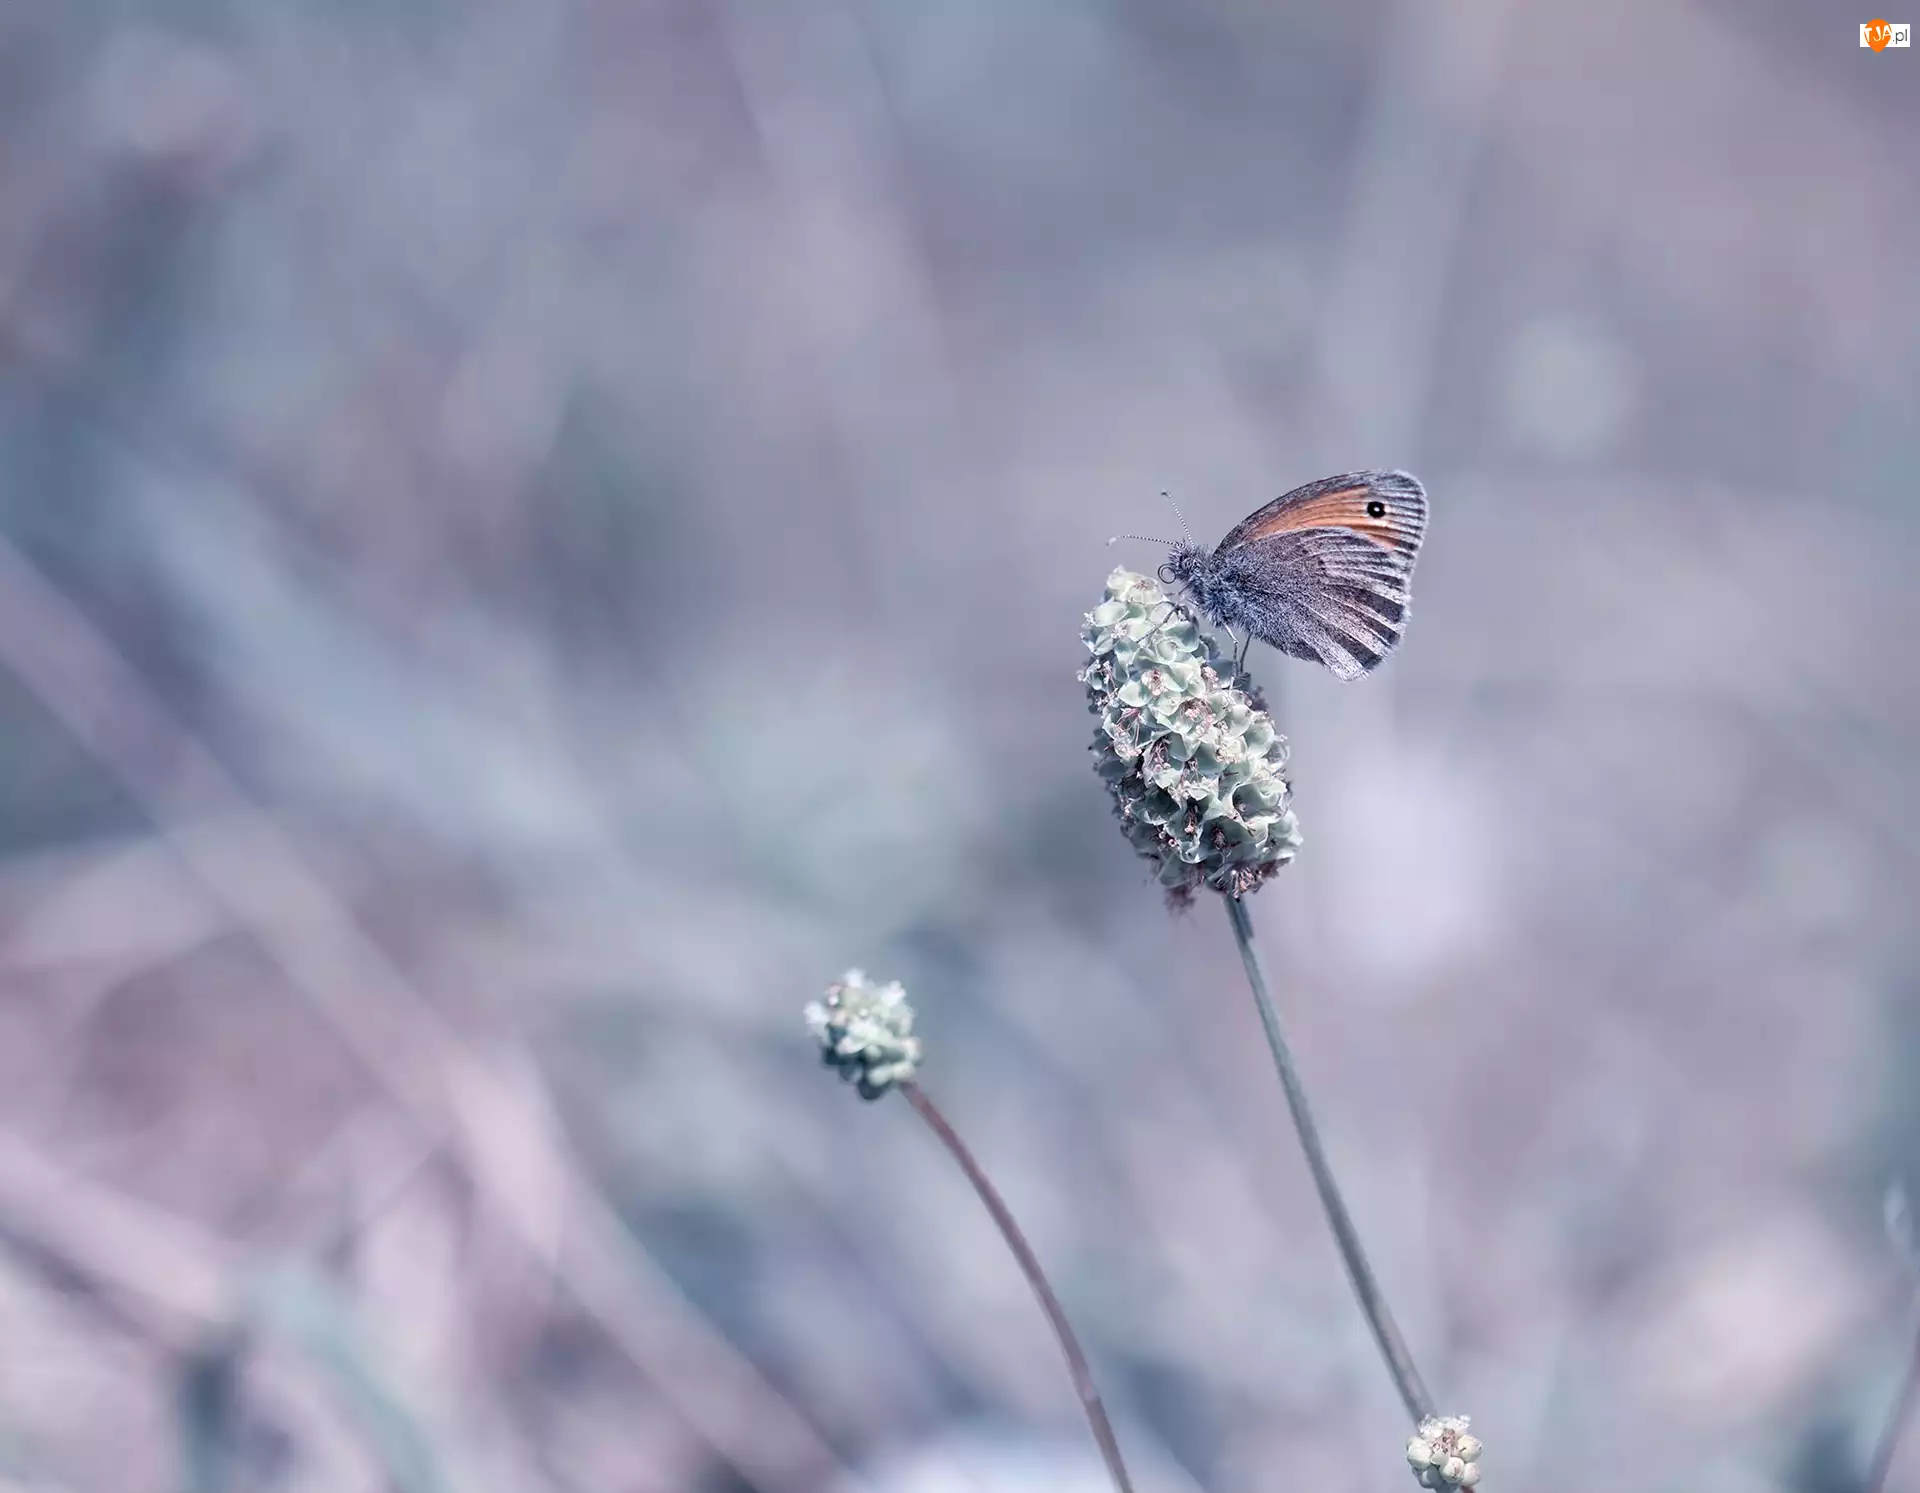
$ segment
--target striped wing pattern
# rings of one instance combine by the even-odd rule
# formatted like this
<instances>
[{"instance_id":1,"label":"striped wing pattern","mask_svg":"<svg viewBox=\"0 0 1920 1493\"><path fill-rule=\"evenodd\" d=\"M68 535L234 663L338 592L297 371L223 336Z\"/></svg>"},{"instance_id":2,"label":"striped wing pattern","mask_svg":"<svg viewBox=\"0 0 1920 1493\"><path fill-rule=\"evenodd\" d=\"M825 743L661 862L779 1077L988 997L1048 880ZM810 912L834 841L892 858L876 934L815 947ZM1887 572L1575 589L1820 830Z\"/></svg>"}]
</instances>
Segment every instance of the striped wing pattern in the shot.
<instances>
[{"instance_id":1,"label":"striped wing pattern","mask_svg":"<svg viewBox=\"0 0 1920 1493\"><path fill-rule=\"evenodd\" d=\"M1427 497L1418 481L1406 473L1361 472L1332 477L1296 489L1256 512L1227 535L1215 553L1223 560L1256 573L1277 604L1263 610L1255 634L1290 655L1321 662L1343 680L1354 680L1375 668L1400 641L1408 615L1411 576L1427 521Z\"/></svg>"}]
</instances>

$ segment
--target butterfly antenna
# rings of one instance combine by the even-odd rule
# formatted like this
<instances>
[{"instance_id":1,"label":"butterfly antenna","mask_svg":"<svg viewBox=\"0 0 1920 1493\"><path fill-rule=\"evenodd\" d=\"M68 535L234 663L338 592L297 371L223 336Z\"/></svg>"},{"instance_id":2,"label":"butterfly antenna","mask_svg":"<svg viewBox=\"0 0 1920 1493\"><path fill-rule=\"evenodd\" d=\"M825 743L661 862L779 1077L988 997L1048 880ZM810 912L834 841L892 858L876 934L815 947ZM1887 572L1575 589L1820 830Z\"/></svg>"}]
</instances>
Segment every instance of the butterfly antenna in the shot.
<instances>
[{"instance_id":1,"label":"butterfly antenna","mask_svg":"<svg viewBox=\"0 0 1920 1493\"><path fill-rule=\"evenodd\" d=\"M1184 518L1175 500L1172 499L1170 492L1163 490L1162 496L1166 498L1173 509L1182 529L1187 544L1191 546L1193 542L1191 531Z\"/></svg>"},{"instance_id":2,"label":"butterfly antenna","mask_svg":"<svg viewBox=\"0 0 1920 1493\"><path fill-rule=\"evenodd\" d=\"M1110 547L1122 540L1134 540L1162 545L1170 549L1179 548L1175 542L1149 536L1142 536L1135 534L1119 534L1109 538L1106 544Z\"/></svg>"}]
</instances>

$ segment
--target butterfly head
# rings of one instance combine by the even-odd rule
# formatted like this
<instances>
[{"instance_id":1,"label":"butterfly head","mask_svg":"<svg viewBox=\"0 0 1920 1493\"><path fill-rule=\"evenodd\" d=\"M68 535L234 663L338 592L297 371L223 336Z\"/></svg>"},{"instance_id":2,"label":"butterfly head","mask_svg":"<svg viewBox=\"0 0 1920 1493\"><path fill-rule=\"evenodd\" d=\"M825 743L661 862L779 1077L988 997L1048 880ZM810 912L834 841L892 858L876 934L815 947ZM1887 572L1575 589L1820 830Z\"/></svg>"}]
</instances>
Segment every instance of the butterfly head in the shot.
<instances>
[{"instance_id":1,"label":"butterfly head","mask_svg":"<svg viewBox=\"0 0 1920 1493\"><path fill-rule=\"evenodd\" d=\"M1163 583L1178 586L1207 617L1217 623L1236 624L1243 621L1248 598L1241 580L1223 560L1220 553L1189 542L1174 547L1167 561L1160 567L1159 576Z\"/></svg>"},{"instance_id":2,"label":"butterfly head","mask_svg":"<svg viewBox=\"0 0 1920 1493\"><path fill-rule=\"evenodd\" d=\"M1203 571L1209 558L1207 550L1189 541L1171 545L1168 559L1158 568L1158 577L1163 584L1181 586L1191 589L1197 574Z\"/></svg>"},{"instance_id":3,"label":"butterfly head","mask_svg":"<svg viewBox=\"0 0 1920 1493\"><path fill-rule=\"evenodd\" d=\"M1174 541L1131 534L1115 535L1107 541L1110 546L1122 539L1135 539L1164 546L1169 556L1157 569L1157 577L1162 585L1179 587L1189 592L1194 592L1206 585L1216 570L1217 563L1213 553L1193 540L1189 534L1180 541Z\"/></svg>"}]
</instances>

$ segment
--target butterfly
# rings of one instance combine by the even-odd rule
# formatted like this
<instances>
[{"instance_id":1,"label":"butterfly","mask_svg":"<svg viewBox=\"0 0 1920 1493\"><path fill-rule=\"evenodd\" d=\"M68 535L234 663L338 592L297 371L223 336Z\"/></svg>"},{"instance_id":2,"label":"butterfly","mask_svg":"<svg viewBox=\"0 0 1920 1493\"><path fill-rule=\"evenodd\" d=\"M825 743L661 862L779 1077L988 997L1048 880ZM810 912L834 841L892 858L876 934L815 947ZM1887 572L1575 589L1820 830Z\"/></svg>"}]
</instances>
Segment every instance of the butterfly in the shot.
<instances>
[{"instance_id":1,"label":"butterfly","mask_svg":"<svg viewBox=\"0 0 1920 1493\"><path fill-rule=\"evenodd\" d=\"M1162 582L1180 585L1206 618L1230 631L1239 628L1291 657L1322 663L1342 680L1354 680L1376 668L1401 640L1408 615L1412 572L1427 525L1428 503L1422 484L1408 473L1363 471L1333 476L1301 486L1268 503L1236 526L1210 551L1188 539L1176 545L1160 572Z\"/></svg>"}]
</instances>

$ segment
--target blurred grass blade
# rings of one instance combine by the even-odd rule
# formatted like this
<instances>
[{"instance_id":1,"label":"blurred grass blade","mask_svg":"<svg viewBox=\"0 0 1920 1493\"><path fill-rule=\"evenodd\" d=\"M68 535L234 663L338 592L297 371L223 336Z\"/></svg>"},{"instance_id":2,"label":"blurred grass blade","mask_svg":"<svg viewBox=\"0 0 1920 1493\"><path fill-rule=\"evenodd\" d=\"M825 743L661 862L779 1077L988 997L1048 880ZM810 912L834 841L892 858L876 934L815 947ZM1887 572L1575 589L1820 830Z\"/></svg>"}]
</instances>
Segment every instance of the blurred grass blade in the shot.
<instances>
[{"instance_id":1,"label":"blurred grass blade","mask_svg":"<svg viewBox=\"0 0 1920 1493\"><path fill-rule=\"evenodd\" d=\"M251 1320L303 1353L327 1378L344 1411L351 1417L397 1493L451 1493L441 1458L428 1431L383 1374L348 1302L321 1278L303 1269L288 1266L255 1278L247 1292Z\"/></svg>"},{"instance_id":2,"label":"blurred grass blade","mask_svg":"<svg viewBox=\"0 0 1920 1493\"><path fill-rule=\"evenodd\" d=\"M1916 1284L1920 1286L1920 1241L1917 1237L1910 1199L1904 1182L1896 1181L1887 1190L1884 1199L1884 1216L1887 1235L1904 1268L1909 1272Z\"/></svg>"},{"instance_id":3,"label":"blurred grass blade","mask_svg":"<svg viewBox=\"0 0 1920 1493\"><path fill-rule=\"evenodd\" d=\"M245 1351L245 1341L239 1333L225 1332L212 1335L189 1355L182 1367L176 1392L181 1461L181 1485L185 1493L229 1493L235 1486L233 1475L243 1416L240 1385Z\"/></svg>"}]
</instances>

